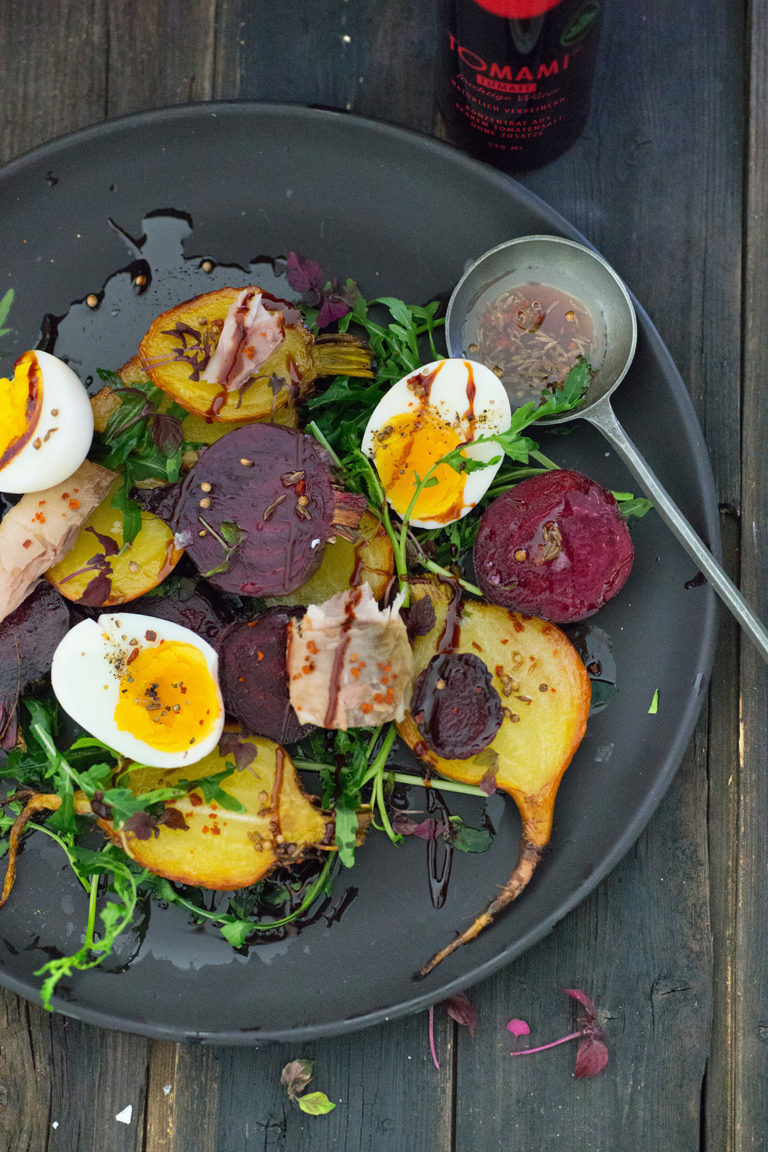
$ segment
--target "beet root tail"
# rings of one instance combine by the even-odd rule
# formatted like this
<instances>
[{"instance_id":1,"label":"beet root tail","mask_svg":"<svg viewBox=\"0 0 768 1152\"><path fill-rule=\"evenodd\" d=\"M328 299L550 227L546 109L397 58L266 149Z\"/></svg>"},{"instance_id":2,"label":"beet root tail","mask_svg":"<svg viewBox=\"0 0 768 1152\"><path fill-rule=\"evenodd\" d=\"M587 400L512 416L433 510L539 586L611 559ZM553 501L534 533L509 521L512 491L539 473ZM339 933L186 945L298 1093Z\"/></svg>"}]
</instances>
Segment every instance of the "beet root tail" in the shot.
<instances>
[{"instance_id":1,"label":"beet root tail","mask_svg":"<svg viewBox=\"0 0 768 1152\"><path fill-rule=\"evenodd\" d=\"M417 974L421 977L428 975L446 958L479 935L482 930L494 921L495 917L505 908L515 900L528 884L543 853L543 846L534 844L523 838L514 872L498 894L477 917L469 928L454 938L451 943L437 953L432 958Z\"/></svg>"},{"instance_id":2,"label":"beet root tail","mask_svg":"<svg viewBox=\"0 0 768 1152\"><path fill-rule=\"evenodd\" d=\"M8 845L8 862L0 900L0 908L4 905L11 893L16 875L16 863L20 841L27 823L36 812L56 810L60 805L61 801L57 795L37 794L29 799L23 810L15 819L10 829ZM25 799L27 794L21 793L11 798Z\"/></svg>"}]
</instances>

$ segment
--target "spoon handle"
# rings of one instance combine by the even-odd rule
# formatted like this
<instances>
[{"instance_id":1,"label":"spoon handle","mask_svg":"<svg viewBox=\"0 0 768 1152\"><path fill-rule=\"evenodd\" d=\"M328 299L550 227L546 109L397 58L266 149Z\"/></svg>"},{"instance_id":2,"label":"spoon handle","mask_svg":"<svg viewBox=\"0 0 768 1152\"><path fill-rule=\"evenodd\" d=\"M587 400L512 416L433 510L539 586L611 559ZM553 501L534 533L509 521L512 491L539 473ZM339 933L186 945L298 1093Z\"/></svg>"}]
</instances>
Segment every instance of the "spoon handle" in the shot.
<instances>
[{"instance_id":1,"label":"spoon handle","mask_svg":"<svg viewBox=\"0 0 768 1152\"><path fill-rule=\"evenodd\" d=\"M719 595L724 603L756 645L764 659L768 661L768 631L673 501L618 421L606 397L589 411L581 415L602 433L649 497L654 503L656 510Z\"/></svg>"}]
</instances>

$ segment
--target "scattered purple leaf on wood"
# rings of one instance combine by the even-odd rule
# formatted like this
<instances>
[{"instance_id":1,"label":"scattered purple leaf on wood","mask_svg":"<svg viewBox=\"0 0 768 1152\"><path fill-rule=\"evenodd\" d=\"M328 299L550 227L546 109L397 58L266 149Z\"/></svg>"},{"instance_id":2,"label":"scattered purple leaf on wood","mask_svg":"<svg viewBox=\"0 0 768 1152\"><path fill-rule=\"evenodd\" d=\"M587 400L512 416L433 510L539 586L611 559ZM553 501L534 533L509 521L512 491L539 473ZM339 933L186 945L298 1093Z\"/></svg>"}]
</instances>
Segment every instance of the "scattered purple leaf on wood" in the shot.
<instances>
[{"instance_id":1,"label":"scattered purple leaf on wood","mask_svg":"<svg viewBox=\"0 0 768 1152\"><path fill-rule=\"evenodd\" d=\"M604 1041L594 1036L585 1036L581 1041L578 1049L576 1062L573 1074L575 1078L586 1078L599 1074L607 1064L609 1056L608 1050Z\"/></svg>"},{"instance_id":2,"label":"scattered purple leaf on wood","mask_svg":"<svg viewBox=\"0 0 768 1152\"><path fill-rule=\"evenodd\" d=\"M573 1075L577 1078L587 1078L598 1074L604 1069L608 1061L609 1055L604 1039L604 1033L598 1019L598 1014L593 1002L587 994L578 989L565 989L565 993L580 1003L585 1013L577 1016L578 1030L547 1044L532 1048L513 1051L512 1056L530 1055L578 1039L579 1046ZM509 1021L508 1030L514 1031L509 1025L525 1023L521 1021ZM526 1025L526 1033L515 1033L515 1035L526 1034L528 1030Z\"/></svg>"},{"instance_id":3,"label":"scattered purple leaf on wood","mask_svg":"<svg viewBox=\"0 0 768 1152\"><path fill-rule=\"evenodd\" d=\"M471 1038L475 1037L477 1022L477 1015L476 1010L466 995L458 992L456 995L445 1000L442 1004L450 1017L460 1025L468 1028Z\"/></svg>"},{"instance_id":4,"label":"scattered purple leaf on wood","mask_svg":"<svg viewBox=\"0 0 768 1152\"><path fill-rule=\"evenodd\" d=\"M523 1019L511 1019L506 1026L508 1031L512 1033L516 1037L530 1034L530 1027Z\"/></svg>"},{"instance_id":5,"label":"scattered purple leaf on wood","mask_svg":"<svg viewBox=\"0 0 768 1152\"><path fill-rule=\"evenodd\" d=\"M431 1005L428 1012L429 1025L428 1026L430 1050L434 1065L437 1070L440 1070L440 1064L437 1056L435 1043L434 1030L434 1009Z\"/></svg>"},{"instance_id":6,"label":"scattered purple leaf on wood","mask_svg":"<svg viewBox=\"0 0 768 1152\"><path fill-rule=\"evenodd\" d=\"M307 1059L299 1059L289 1062L281 1071L281 1083L285 1088L290 1098L294 1099L303 1092L313 1078L315 1061Z\"/></svg>"},{"instance_id":7,"label":"scattered purple leaf on wood","mask_svg":"<svg viewBox=\"0 0 768 1152\"><path fill-rule=\"evenodd\" d=\"M582 990L576 989L563 989L566 994L576 1000L584 1007L586 1014L584 1022L590 1024L595 1022L597 1014L593 1002Z\"/></svg>"}]
</instances>

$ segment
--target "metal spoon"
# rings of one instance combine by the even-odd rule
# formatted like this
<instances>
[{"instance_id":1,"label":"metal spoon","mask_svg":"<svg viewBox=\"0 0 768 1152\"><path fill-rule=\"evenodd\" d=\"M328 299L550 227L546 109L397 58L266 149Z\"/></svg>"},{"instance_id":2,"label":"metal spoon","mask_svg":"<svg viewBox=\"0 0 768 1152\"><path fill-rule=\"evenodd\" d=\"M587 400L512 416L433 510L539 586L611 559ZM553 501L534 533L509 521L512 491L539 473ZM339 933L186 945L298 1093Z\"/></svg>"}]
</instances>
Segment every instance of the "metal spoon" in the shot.
<instances>
[{"instance_id":1,"label":"metal spoon","mask_svg":"<svg viewBox=\"0 0 768 1152\"><path fill-rule=\"evenodd\" d=\"M661 484L616 417L608 399L624 377L634 357L637 335L635 309L624 285L607 262L591 250L571 240L547 235L524 237L509 241L485 253L466 270L453 292L447 309L446 330L448 347L451 356L472 356L469 346L476 341L478 313L506 290L532 282L559 288L583 303L595 326L596 357L597 366L583 404L578 409L539 423L552 425L583 418L600 431L652 501L659 514L768 662L768 631Z\"/></svg>"}]
</instances>

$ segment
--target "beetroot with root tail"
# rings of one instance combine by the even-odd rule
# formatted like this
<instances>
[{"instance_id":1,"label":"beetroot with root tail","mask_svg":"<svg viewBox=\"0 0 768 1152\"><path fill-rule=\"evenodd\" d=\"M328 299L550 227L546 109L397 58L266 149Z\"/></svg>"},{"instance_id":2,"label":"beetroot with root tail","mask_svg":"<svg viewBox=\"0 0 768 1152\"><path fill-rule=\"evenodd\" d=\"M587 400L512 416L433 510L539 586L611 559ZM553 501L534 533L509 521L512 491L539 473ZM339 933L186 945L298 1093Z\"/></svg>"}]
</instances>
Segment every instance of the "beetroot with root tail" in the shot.
<instances>
[{"instance_id":1,"label":"beetroot with root tail","mask_svg":"<svg viewBox=\"0 0 768 1152\"><path fill-rule=\"evenodd\" d=\"M596 482L573 470L554 470L523 481L494 500L483 514L474 548L474 561L477 583L489 601L561 624L588 618L619 592L629 575L635 555L630 534L613 495Z\"/></svg>"}]
</instances>

